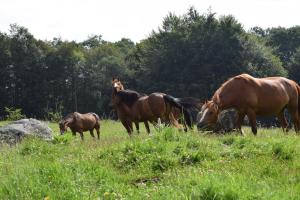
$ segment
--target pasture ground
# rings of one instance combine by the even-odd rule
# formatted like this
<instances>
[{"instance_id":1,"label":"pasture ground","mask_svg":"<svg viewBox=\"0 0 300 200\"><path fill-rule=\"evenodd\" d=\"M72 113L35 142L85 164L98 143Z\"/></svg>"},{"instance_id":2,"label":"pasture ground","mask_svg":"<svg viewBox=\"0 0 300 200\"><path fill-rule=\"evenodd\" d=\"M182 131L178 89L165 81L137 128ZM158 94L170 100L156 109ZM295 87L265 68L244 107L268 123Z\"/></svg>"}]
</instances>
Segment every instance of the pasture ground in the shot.
<instances>
[{"instance_id":1,"label":"pasture ground","mask_svg":"<svg viewBox=\"0 0 300 200\"><path fill-rule=\"evenodd\" d=\"M152 135L148 136L141 123L142 133L130 139L119 122L109 121L103 121L101 125L101 141L93 140L87 131L85 135L85 142L81 141L79 135L72 137L70 131L63 136L59 136L58 125L54 123L49 124L55 134L55 141L47 142L32 138L26 139L23 143L13 147L4 146L0 147L0 199L158 199L229 199L300 199L300 136L291 131L286 135L279 129L259 129L257 138L253 136L248 128L244 128L247 136L243 137L235 134L220 136L194 132L183 133L168 127L159 132L152 131ZM0 122L1 126L8 122Z\"/></svg>"}]
</instances>

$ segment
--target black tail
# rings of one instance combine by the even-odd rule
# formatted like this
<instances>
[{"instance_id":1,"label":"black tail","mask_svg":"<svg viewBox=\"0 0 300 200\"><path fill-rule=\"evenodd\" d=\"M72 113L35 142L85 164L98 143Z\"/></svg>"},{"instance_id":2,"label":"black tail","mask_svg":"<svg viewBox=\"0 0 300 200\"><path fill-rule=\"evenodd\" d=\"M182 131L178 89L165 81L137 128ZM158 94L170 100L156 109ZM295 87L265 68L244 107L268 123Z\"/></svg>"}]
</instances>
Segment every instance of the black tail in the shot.
<instances>
[{"instance_id":1,"label":"black tail","mask_svg":"<svg viewBox=\"0 0 300 200\"><path fill-rule=\"evenodd\" d=\"M164 97L163 97L166 103L170 104L172 108L173 107L174 107L178 108L183 111L185 123L192 129L192 119L191 115L187 109L182 103L181 105L180 99L174 97L169 95L164 95Z\"/></svg>"},{"instance_id":2,"label":"black tail","mask_svg":"<svg viewBox=\"0 0 300 200\"><path fill-rule=\"evenodd\" d=\"M180 104L184 106L185 108L195 110L200 111L203 104L203 101L199 99L192 97L185 97L181 98L176 98L179 100Z\"/></svg>"}]
</instances>

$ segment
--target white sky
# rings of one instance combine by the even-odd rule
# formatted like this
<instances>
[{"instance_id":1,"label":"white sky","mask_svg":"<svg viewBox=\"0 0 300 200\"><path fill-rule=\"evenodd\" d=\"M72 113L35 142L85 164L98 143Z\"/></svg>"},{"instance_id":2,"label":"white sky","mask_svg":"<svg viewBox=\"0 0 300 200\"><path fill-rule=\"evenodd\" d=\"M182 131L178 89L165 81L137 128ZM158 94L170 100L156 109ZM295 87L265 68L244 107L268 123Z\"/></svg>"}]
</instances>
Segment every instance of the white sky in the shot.
<instances>
[{"instance_id":1,"label":"white sky","mask_svg":"<svg viewBox=\"0 0 300 200\"><path fill-rule=\"evenodd\" d=\"M9 24L16 23L27 28L37 39L46 39L50 40L54 37L61 37L62 39L82 41L88 38L88 36L93 34L102 35L104 40L111 41L117 41L124 37L137 42L147 37L151 31L161 25L164 17L170 12L180 15L185 14L190 6L194 6L200 13L206 12L210 6L213 12L217 12L217 16L231 14L235 16L239 22L243 24L246 30L254 26L259 26L264 28L281 26L286 27L290 27L296 25L300 25L300 0L194 0L92 0L0 0L0 32L8 32Z\"/></svg>"}]
</instances>

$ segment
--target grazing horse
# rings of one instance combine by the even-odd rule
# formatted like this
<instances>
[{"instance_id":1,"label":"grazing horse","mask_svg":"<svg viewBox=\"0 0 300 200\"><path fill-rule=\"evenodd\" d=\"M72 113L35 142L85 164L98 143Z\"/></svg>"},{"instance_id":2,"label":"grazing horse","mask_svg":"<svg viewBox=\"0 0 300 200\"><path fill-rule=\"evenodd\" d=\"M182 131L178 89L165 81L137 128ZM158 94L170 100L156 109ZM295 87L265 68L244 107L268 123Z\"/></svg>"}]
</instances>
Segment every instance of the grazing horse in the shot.
<instances>
[{"instance_id":1,"label":"grazing horse","mask_svg":"<svg viewBox=\"0 0 300 200\"><path fill-rule=\"evenodd\" d=\"M192 119L191 123L192 125L197 122L197 115L201 109L202 105L203 105L203 101L199 99L192 97L185 97L181 98L176 98L177 100L178 101L188 110L191 115L191 119ZM181 122L182 120L180 119L182 115L182 114L181 110L175 107L173 107L171 111L176 119L180 121ZM191 127L190 127L191 129L193 128Z\"/></svg>"},{"instance_id":2,"label":"grazing horse","mask_svg":"<svg viewBox=\"0 0 300 200\"><path fill-rule=\"evenodd\" d=\"M71 130L74 137L78 131L80 135L82 140L84 139L83 136L83 132L88 131L90 131L91 136L94 137L93 129L95 129L96 130L98 139L100 139L100 133L99 128L100 130L100 125L99 121L100 119L98 115L94 113L90 113L82 114L75 112L69 114L60 121L59 124L61 135L67 130L68 126Z\"/></svg>"},{"instance_id":3,"label":"grazing horse","mask_svg":"<svg viewBox=\"0 0 300 200\"><path fill-rule=\"evenodd\" d=\"M281 77L255 78L247 74L242 74L229 79L223 84L214 94L211 100L207 102L201 108L202 116L197 126L200 128L207 127L214 124L217 120L217 117L220 111L230 108L235 108L238 112L237 128L242 135L241 124L246 114L248 118L254 135L257 135L256 115L265 116L276 116L278 119L284 131L288 129L288 124L284 116L284 110L286 107L292 117L294 125L295 131L298 132L300 124L299 118L300 106L300 88L298 84L291 80Z\"/></svg>"},{"instance_id":4,"label":"grazing horse","mask_svg":"<svg viewBox=\"0 0 300 200\"><path fill-rule=\"evenodd\" d=\"M180 102L173 97L169 95L162 93L153 93L149 95L142 95L135 91L129 90L125 90L121 82L118 78L113 78L112 83L113 88L112 97L112 102L117 111L118 118L120 119L123 125L126 129L129 135L131 135L133 129L132 126L132 121L136 124L139 122L144 122L148 133L150 132L149 125L145 122L157 123L159 118L164 122L170 122L174 127L180 128L178 121L174 117L171 111L171 107L176 107L181 109L184 115L185 121L190 127L190 116L188 112ZM184 122L185 130L186 132L187 130L186 124Z\"/></svg>"}]
</instances>

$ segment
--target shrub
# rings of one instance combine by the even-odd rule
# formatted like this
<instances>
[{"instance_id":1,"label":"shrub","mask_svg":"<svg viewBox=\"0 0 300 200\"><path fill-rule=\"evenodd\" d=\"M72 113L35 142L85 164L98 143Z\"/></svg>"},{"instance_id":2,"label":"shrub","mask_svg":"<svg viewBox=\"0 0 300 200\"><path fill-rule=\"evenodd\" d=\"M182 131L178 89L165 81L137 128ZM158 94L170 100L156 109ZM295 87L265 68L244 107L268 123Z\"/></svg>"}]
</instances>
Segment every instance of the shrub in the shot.
<instances>
[{"instance_id":1,"label":"shrub","mask_svg":"<svg viewBox=\"0 0 300 200\"><path fill-rule=\"evenodd\" d=\"M52 122L58 122L62 119L62 115L61 112L48 112L47 115L48 115L47 119Z\"/></svg>"},{"instance_id":2,"label":"shrub","mask_svg":"<svg viewBox=\"0 0 300 200\"><path fill-rule=\"evenodd\" d=\"M22 114L22 109L15 108L11 107L12 108L6 107L5 108L5 112L9 114L6 116L6 120L13 121L21 119L26 118L26 116Z\"/></svg>"}]
</instances>

